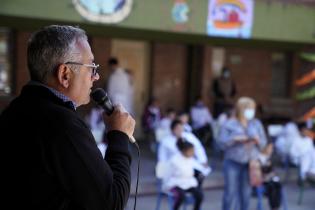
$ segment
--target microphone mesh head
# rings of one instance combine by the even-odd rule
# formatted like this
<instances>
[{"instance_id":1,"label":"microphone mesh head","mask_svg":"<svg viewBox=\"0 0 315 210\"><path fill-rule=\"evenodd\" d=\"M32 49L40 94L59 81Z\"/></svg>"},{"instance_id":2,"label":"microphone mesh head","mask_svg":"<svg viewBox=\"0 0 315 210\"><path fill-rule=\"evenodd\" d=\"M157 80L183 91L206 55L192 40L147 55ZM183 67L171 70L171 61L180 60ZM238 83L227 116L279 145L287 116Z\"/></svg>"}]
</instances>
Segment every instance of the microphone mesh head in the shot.
<instances>
[{"instance_id":1,"label":"microphone mesh head","mask_svg":"<svg viewBox=\"0 0 315 210\"><path fill-rule=\"evenodd\" d=\"M101 88L97 88L93 91L92 91L90 95L93 100L97 103L99 104L104 102L104 101L107 96L106 92Z\"/></svg>"}]
</instances>

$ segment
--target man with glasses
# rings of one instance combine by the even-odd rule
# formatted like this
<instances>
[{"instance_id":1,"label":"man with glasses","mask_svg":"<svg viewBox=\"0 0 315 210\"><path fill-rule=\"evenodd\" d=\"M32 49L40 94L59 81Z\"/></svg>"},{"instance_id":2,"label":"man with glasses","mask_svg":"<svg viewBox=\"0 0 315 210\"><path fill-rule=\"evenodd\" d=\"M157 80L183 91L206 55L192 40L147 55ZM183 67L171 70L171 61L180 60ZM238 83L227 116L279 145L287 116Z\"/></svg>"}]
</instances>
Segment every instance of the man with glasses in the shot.
<instances>
[{"instance_id":1,"label":"man with glasses","mask_svg":"<svg viewBox=\"0 0 315 210\"><path fill-rule=\"evenodd\" d=\"M0 130L4 151L6 163L1 166L5 178L1 188L4 192L7 209L23 209L42 210L46 209L79 210L101 210L123 209L128 199L130 188L130 163L131 159L128 149L128 138L133 134L135 123L134 119L120 106L116 106L114 112L109 116L104 115L104 120L108 129L108 148L104 160L98 149L94 139L88 127L76 112L77 107L89 103L92 84L100 78L97 72L98 65L93 63L94 57L92 53L84 31L76 27L52 25L44 28L33 34L28 42L27 59L31 80L28 84L24 86L21 93L0 116Z\"/></svg>"}]
</instances>

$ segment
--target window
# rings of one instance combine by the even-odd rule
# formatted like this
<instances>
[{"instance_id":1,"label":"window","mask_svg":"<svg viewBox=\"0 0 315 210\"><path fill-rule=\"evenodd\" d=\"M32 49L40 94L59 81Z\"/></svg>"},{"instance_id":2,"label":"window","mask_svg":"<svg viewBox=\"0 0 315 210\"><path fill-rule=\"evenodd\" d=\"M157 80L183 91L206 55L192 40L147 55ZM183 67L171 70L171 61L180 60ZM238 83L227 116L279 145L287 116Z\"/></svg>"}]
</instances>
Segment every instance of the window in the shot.
<instances>
[{"instance_id":1,"label":"window","mask_svg":"<svg viewBox=\"0 0 315 210\"><path fill-rule=\"evenodd\" d=\"M6 96L11 94L11 67L9 57L9 32L8 30L4 28L0 28L0 96Z\"/></svg>"},{"instance_id":2,"label":"window","mask_svg":"<svg viewBox=\"0 0 315 210\"><path fill-rule=\"evenodd\" d=\"M291 57L289 54L283 53L273 53L272 56L272 87L271 89L273 98L289 98L290 96L290 89L291 69Z\"/></svg>"}]
</instances>

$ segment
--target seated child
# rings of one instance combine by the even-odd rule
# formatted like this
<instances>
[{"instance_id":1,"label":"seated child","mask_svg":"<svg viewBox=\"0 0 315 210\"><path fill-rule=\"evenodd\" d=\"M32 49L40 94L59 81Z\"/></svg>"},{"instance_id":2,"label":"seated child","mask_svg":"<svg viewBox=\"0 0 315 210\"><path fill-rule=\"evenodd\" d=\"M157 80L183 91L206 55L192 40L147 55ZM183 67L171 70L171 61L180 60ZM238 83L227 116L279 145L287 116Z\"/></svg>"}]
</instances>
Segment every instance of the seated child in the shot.
<instances>
[{"instance_id":1,"label":"seated child","mask_svg":"<svg viewBox=\"0 0 315 210\"><path fill-rule=\"evenodd\" d=\"M315 174L315 148L313 144L312 140L308 135L308 130L305 124L301 122L298 126L300 133L300 138L292 144L292 146L290 150L290 155L291 159L295 161L294 163L299 166L300 172L300 176L301 180L312 179L314 178Z\"/></svg>"},{"instance_id":2,"label":"seated child","mask_svg":"<svg viewBox=\"0 0 315 210\"><path fill-rule=\"evenodd\" d=\"M163 181L163 187L162 185L163 190L167 190L173 192L175 197L175 200L173 209L178 210L181 204L184 200L186 191L193 194L195 201L194 210L199 210L203 197L203 195L201 187L198 187L198 182L194 174L194 148L192 144L188 142L181 138L179 138L177 142L177 146L180 152L172 157L169 162L168 173Z\"/></svg>"}]
</instances>

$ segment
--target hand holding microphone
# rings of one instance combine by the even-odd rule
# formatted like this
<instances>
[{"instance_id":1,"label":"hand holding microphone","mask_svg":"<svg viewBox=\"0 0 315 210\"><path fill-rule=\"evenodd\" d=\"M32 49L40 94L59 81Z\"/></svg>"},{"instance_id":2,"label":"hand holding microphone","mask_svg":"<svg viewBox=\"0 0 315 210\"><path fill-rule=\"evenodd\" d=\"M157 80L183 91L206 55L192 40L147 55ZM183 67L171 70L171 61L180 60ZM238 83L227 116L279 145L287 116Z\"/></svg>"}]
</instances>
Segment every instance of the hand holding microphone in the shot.
<instances>
[{"instance_id":1,"label":"hand holding microphone","mask_svg":"<svg viewBox=\"0 0 315 210\"><path fill-rule=\"evenodd\" d=\"M138 162L137 173L136 192L135 197L134 210L136 210L138 188L140 164L140 150L138 145L133 135L134 130L135 126L135 121L123 107L122 105L113 106L107 94L103 89L99 88L96 88L91 94L92 99L100 106L104 109L105 113L103 116L106 123L106 125L108 129L108 131L113 130L118 130L122 132L123 132L129 136L129 140L137 147L138 151Z\"/></svg>"},{"instance_id":2,"label":"hand holding microphone","mask_svg":"<svg viewBox=\"0 0 315 210\"><path fill-rule=\"evenodd\" d=\"M126 112L125 112L123 107L121 106L123 105L118 105L114 107L114 110L112 114L108 115L107 114L103 114L104 119L106 123L107 128L108 131L113 130L117 130L121 131L125 133L129 136L130 141L133 143L135 142L133 135L135 124L135 120Z\"/></svg>"},{"instance_id":3,"label":"hand holding microphone","mask_svg":"<svg viewBox=\"0 0 315 210\"><path fill-rule=\"evenodd\" d=\"M91 94L92 99L100 106L104 109L105 113L103 116L105 121L106 125L108 131L113 130L118 130L127 134L128 135L131 142L134 143L135 141L133 134L135 126L135 121L125 110L122 105L113 106L109 98L104 90L100 88L96 88Z\"/></svg>"}]
</instances>

